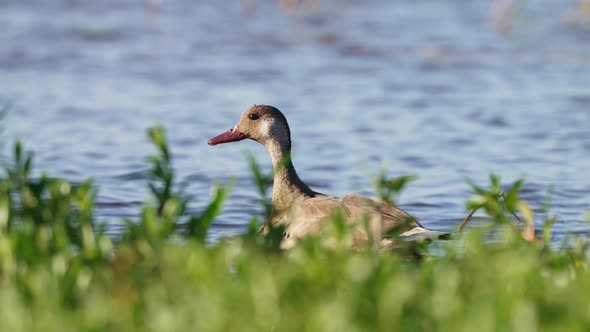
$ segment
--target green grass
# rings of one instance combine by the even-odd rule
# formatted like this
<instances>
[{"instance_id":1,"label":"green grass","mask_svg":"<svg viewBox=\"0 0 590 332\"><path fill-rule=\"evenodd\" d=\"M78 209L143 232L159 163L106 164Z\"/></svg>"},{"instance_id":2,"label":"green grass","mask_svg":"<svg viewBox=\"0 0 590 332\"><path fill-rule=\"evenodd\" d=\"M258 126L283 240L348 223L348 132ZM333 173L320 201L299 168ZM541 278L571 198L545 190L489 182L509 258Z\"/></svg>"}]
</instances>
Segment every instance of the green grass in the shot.
<instances>
[{"instance_id":1,"label":"green grass","mask_svg":"<svg viewBox=\"0 0 590 332\"><path fill-rule=\"evenodd\" d=\"M147 182L153 197L145 203L136 221L128 221L125 232L115 241L105 235L93 215L96 190L91 181L77 184L47 176L31 178L32 154L25 152L20 143L15 144L13 160L0 180L0 331L362 331L375 330L398 331L590 331L590 279L587 241L577 237L557 249L549 245L552 217L547 218L544 236L532 243L524 239L512 216L517 213L525 224L532 222L533 215L527 204L519 198L520 180L502 196L499 177L492 175L490 189L472 185L475 194L465 202L468 209L482 209L494 222L491 227L465 230L450 241L435 243L436 254L428 252L428 247L421 245L424 257L416 262L399 253L378 253L370 248L352 253L343 246L323 247L321 238L310 238L286 253L277 249L282 230L272 230L267 238L257 233L255 218L246 234L207 245L205 241L209 227L221 210L233 184L217 185L206 209L196 215L187 214L187 196L177 188L164 131L158 127L148 131L158 153L149 158L151 179ZM386 200L395 198L411 177L388 179L383 172L374 180L378 196ZM251 165L261 196L266 197L268 180L251 158ZM349 231L335 218L335 227L326 229L345 243ZM484 240L492 230L500 234L493 242Z\"/></svg>"}]
</instances>

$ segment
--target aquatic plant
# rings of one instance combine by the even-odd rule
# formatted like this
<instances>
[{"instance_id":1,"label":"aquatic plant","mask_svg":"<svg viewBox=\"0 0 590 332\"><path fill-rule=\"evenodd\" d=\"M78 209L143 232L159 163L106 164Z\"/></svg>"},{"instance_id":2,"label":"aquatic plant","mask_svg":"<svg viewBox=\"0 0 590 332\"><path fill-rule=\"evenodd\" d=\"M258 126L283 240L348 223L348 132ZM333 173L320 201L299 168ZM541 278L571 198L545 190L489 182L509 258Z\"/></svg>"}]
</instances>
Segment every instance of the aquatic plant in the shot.
<instances>
[{"instance_id":1,"label":"aquatic plant","mask_svg":"<svg viewBox=\"0 0 590 332\"><path fill-rule=\"evenodd\" d=\"M207 207L197 215L187 215L188 196L178 189L164 130L155 127L147 132L157 151L149 160L151 198L145 203L137 218L128 221L126 230L115 242L107 236L94 217L94 200L97 190L90 180L78 184L44 175L32 178L33 156L19 143L15 144L11 161L0 178L0 307L0 331L70 330L83 331L121 330L277 331L456 330L583 331L590 329L587 295L590 291L588 245L585 237L574 239L557 248L549 244L550 230L534 242L524 239L514 214L527 223L533 219L532 211L518 195L522 180L502 192L499 177L491 176L489 189L472 184L474 195L465 203L468 209L480 209L490 220L490 227L469 227L449 241L436 243L437 248L417 262L397 253L379 254L367 249L352 253L343 246L325 246L321 237L309 237L288 252L280 251L275 243L282 235L279 229L264 238L257 230L260 220L254 219L245 235L206 244L207 231L229 194L232 184L217 185ZM392 199L404 186L410 178L388 179L383 171L377 178L377 195ZM251 168L267 214L269 176L262 173L251 157ZM333 226L325 230L344 242L349 233L339 216L335 216ZM556 218L546 212L545 227L549 229ZM492 242L486 239L491 230L499 234Z\"/></svg>"}]
</instances>

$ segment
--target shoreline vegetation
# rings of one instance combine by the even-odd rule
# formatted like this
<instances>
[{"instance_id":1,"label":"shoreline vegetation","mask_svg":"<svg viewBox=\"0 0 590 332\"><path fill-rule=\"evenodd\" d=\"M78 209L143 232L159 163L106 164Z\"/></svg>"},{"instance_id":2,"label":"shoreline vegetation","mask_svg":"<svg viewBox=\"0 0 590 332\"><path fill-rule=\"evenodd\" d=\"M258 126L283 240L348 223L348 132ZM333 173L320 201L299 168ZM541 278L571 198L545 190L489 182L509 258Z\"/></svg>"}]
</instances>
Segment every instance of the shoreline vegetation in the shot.
<instances>
[{"instance_id":1,"label":"shoreline vegetation","mask_svg":"<svg viewBox=\"0 0 590 332\"><path fill-rule=\"evenodd\" d=\"M6 165L0 183L0 331L368 331L384 330L457 331L586 331L590 329L590 282L588 244L586 237L571 237L560 246L551 245L551 227L557 219L549 211L549 202L542 213L545 217L543 229L536 236L533 224L534 213L518 194L523 181L518 181L503 193L499 176L491 175L489 190L470 182L474 195L465 202L468 210L482 210L493 223L485 227L473 227L454 234L452 240L436 242L436 253L425 243L417 243L422 258L412 259L400 252L378 253L369 244L366 249L352 252L346 248L351 235L338 215L325 231L333 245L324 246L323 236L305 239L288 252L279 250L282 229L272 229L266 237L258 233L259 219L254 216L246 234L206 244L208 229L221 210L235 182L216 184L205 210L195 215L188 215L187 208L188 196L177 188L169 150L162 127L148 129L148 135L158 153L148 159L151 197L144 205L135 221L125 220L126 227L118 239L105 235L105 226L97 223L93 213L97 190L90 180L75 184L45 175L32 179L33 155L15 142L12 162ZM375 190L381 200L393 200L412 177L388 178L384 170L374 178ZM260 171L254 159L249 157L252 172L267 215L271 212L267 191L271 178ZM491 232L499 234L493 241L486 240Z\"/></svg>"}]
</instances>

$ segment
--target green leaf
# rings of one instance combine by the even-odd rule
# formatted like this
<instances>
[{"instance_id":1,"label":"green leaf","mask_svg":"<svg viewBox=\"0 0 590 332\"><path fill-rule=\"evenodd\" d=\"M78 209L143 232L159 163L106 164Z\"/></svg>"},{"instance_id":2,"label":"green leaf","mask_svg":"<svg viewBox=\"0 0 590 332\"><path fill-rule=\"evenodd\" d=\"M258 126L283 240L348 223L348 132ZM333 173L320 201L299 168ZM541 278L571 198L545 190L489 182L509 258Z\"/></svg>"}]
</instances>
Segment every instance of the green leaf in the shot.
<instances>
[{"instance_id":1,"label":"green leaf","mask_svg":"<svg viewBox=\"0 0 590 332\"><path fill-rule=\"evenodd\" d=\"M394 193L398 193L409 183L416 180L417 178L416 176L408 175L404 175L406 176L401 176L390 179L384 179L383 186L390 191Z\"/></svg>"},{"instance_id":2,"label":"green leaf","mask_svg":"<svg viewBox=\"0 0 590 332\"><path fill-rule=\"evenodd\" d=\"M273 181L273 177L270 175L264 175L261 170L261 169L256 160L252 154L247 154L246 156L248 160L249 166L251 171L254 176L255 184L258 190L261 197L266 198L267 188L271 185Z\"/></svg>"},{"instance_id":3,"label":"green leaf","mask_svg":"<svg viewBox=\"0 0 590 332\"><path fill-rule=\"evenodd\" d=\"M393 204L401 192L405 187L408 183L413 181L418 177L410 175L407 175L390 178L387 175L387 167L385 161L381 167L377 176L370 174L371 180L373 184L375 192L379 199L384 202L388 202Z\"/></svg>"},{"instance_id":4,"label":"green leaf","mask_svg":"<svg viewBox=\"0 0 590 332\"><path fill-rule=\"evenodd\" d=\"M206 240L210 226L215 218L221 213L224 203L234 186L237 180L233 179L224 186L223 186L216 183L214 189L213 198L203 212L198 216L193 216L189 219L188 226L188 231L189 235L194 236L198 241L203 242Z\"/></svg>"},{"instance_id":5,"label":"green leaf","mask_svg":"<svg viewBox=\"0 0 590 332\"><path fill-rule=\"evenodd\" d=\"M480 208L488 202L488 198L486 196L480 195L474 195L467 200L466 205L467 209L469 210L474 209L478 209Z\"/></svg>"},{"instance_id":6,"label":"green leaf","mask_svg":"<svg viewBox=\"0 0 590 332\"><path fill-rule=\"evenodd\" d=\"M492 173L489 177L490 179L491 187L491 191L494 192L501 192L501 178L497 175Z\"/></svg>"},{"instance_id":7,"label":"green leaf","mask_svg":"<svg viewBox=\"0 0 590 332\"><path fill-rule=\"evenodd\" d=\"M165 129L161 126L157 126L148 129L148 135L153 144L157 147L162 156L164 160L169 161L170 157L167 146L166 140Z\"/></svg>"},{"instance_id":8,"label":"green leaf","mask_svg":"<svg viewBox=\"0 0 590 332\"><path fill-rule=\"evenodd\" d=\"M15 165L20 168L21 162L23 148L23 145L21 141L16 141L14 145L14 151Z\"/></svg>"},{"instance_id":9,"label":"green leaf","mask_svg":"<svg viewBox=\"0 0 590 332\"><path fill-rule=\"evenodd\" d=\"M487 191L477 185L474 181L469 178L465 178L465 180L475 193L480 195L484 195Z\"/></svg>"},{"instance_id":10,"label":"green leaf","mask_svg":"<svg viewBox=\"0 0 590 332\"><path fill-rule=\"evenodd\" d=\"M516 209L517 202L519 201L519 196L520 190L524 182L524 179L518 179L512 186L508 192L505 196L505 199L504 199L506 207L509 211L514 213Z\"/></svg>"},{"instance_id":11,"label":"green leaf","mask_svg":"<svg viewBox=\"0 0 590 332\"><path fill-rule=\"evenodd\" d=\"M10 195L9 187L7 182L2 181L0 184L0 232L4 232L10 228L10 224L12 203Z\"/></svg>"}]
</instances>

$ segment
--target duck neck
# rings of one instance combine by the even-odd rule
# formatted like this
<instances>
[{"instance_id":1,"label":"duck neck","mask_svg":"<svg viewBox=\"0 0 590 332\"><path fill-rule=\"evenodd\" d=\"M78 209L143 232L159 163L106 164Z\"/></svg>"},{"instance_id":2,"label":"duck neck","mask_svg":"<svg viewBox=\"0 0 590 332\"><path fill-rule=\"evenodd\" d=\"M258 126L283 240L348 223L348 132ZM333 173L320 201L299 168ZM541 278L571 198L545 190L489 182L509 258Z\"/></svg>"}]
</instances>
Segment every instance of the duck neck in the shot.
<instances>
[{"instance_id":1,"label":"duck neck","mask_svg":"<svg viewBox=\"0 0 590 332\"><path fill-rule=\"evenodd\" d=\"M272 159L274 175L274 180L272 196L273 211L278 212L283 211L290 208L295 200L302 197L307 197L316 195L317 193L310 189L299 177L296 172L291 159L291 153L290 144L278 144L274 141L267 145L267 147Z\"/></svg>"}]
</instances>

